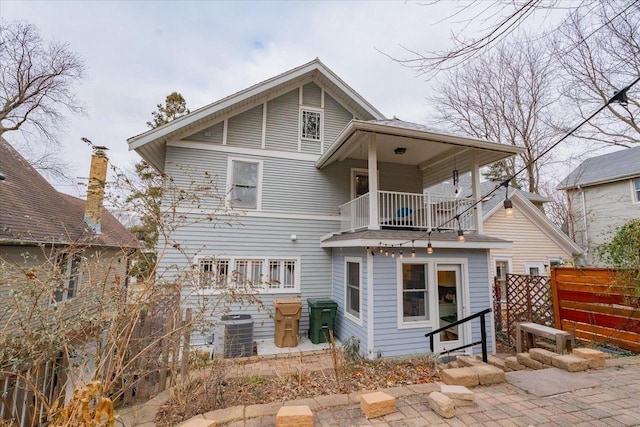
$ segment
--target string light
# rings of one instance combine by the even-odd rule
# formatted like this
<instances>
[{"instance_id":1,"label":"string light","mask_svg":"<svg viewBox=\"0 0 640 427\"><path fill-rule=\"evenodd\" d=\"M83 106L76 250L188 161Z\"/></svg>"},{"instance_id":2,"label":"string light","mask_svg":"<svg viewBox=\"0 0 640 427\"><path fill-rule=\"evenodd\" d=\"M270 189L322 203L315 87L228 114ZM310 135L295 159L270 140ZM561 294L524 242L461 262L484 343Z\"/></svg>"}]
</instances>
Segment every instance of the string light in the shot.
<instances>
[{"instance_id":1,"label":"string light","mask_svg":"<svg viewBox=\"0 0 640 427\"><path fill-rule=\"evenodd\" d=\"M433 253L433 249L431 241L431 231L429 231L428 236L427 253L429 255Z\"/></svg>"},{"instance_id":2,"label":"string light","mask_svg":"<svg viewBox=\"0 0 640 427\"><path fill-rule=\"evenodd\" d=\"M465 240L464 232L462 229L459 215L456 215L455 218L457 220L458 224L457 238L459 242L464 242Z\"/></svg>"},{"instance_id":3,"label":"string light","mask_svg":"<svg viewBox=\"0 0 640 427\"><path fill-rule=\"evenodd\" d=\"M513 218L514 214L513 205L512 201L509 198L508 190L509 186L509 180L505 180L502 185L506 186L505 187L505 199L503 203L503 204L505 211L505 215L509 218Z\"/></svg>"},{"instance_id":4,"label":"string light","mask_svg":"<svg viewBox=\"0 0 640 427\"><path fill-rule=\"evenodd\" d=\"M411 257L414 258L416 257L415 247L414 244L414 240L411 241L412 244Z\"/></svg>"},{"instance_id":5,"label":"string light","mask_svg":"<svg viewBox=\"0 0 640 427\"><path fill-rule=\"evenodd\" d=\"M403 252L401 249L399 252L399 258L402 259L403 259Z\"/></svg>"}]
</instances>

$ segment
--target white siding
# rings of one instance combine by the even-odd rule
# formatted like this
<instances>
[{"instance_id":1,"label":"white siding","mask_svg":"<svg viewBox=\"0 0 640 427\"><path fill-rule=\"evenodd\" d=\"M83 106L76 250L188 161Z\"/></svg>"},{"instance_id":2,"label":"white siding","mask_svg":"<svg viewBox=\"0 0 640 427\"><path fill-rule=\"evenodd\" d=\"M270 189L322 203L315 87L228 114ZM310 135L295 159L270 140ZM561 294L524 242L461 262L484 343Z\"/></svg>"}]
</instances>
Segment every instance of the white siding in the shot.
<instances>
[{"instance_id":1,"label":"white siding","mask_svg":"<svg viewBox=\"0 0 640 427\"><path fill-rule=\"evenodd\" d=\"M163 273L162 281L182 281L176 270L184 272L193 264L195 256L228 256L249 257L253 256L272 257L300 257L301 293L281 294L262 294L257 296L262 300L262 305L221 304L219 296L213 295L204 296L194 294L188 286L184 286L183 297L183 305L197 309L203 308L208 322L222 314L222 307L226 305L232 312L251 314L254 320L254 332L256 339L266 339L273 338L274 325L273 320L273 298L299 297L304 303L300 325L300 334L306 334L308 327L308 313L306 303L307 298L331 297L331 256L329 250L320 248L319 241L321 236L335 229L338 225L333 221L303 220L243 217L236 226L227 226L224 222L225 218L221 217L217 221L194 224L176 230L172 240L179 245L179 250L173 247L173 242L162 257L159 271ZM204 329L196 332L195 342L199 339L198 335L205 335L212 332ZM293 233L298 237L295 242L289 238ZM188 285L190 281L183 281Z\"/></svg>"},{"instance_id":2,"label":"white siding","mask_svg":"<svg viewBox=\"0 0 640 427\"><path fill-rule=\"evenodd\" d=\"M267 107L266 139L265 148L271 150L297 151L298 147L299 97L299 90L297 89L289 92L268 102Z\"/></svg>"},{"instance_id":3,"label":"white siding","mask_svg":"<svg viewBox=\"0 0 640 427\"><path fill-rule=\"evenodd\" d=\"M583 249L589 250L588 263L592 265L598 265L598 259L594 255L594 249L610 240L614 236L616 229L632 219L640 218L640 203L634 203L630 180L625 180L617 182L584 188L584 205L586 209L586 222L584 216L582 196L580 191L574 190L568 192L570 204L571 218L576 241Z\"/></svg>"},{"instance_id":4,"label":"white siding","mask_svg":"<svg viewBox=\"0 0 640 427\"><path fill-rule=\"evenodd\" d=\"M196 133L184 139L184 140L209 142L215 144L223 144L223 130L224 126L223 121L202 131Z\"/></svg>"},{"instance_id":5,"label":"white siding","mask_svg":"<svg viewBox=\"0 0 640 427\"><path fill-rule=\"evenodd\" d=\"M309 83L303 86L303 105L317 108L321 108L321 88L314 83Z\"/></svg>"},{"instance_id":6,"label":"white siding","mask_svg":"<svg viewBox=\"0 0 640 427\"><path fill-rule=\"evenodd\" d=\"M484 223L484 233L490 236L498 237L505 240L514 242L512 249L491 249L491 264L493 269L495 264L495 258L511 258L511 273L518 274L526 274L525 267L525 262L538 262L548 265L550 258L562 259L569 262L572 256L561 248L546 234L540 228L534 224L514 206L514 218L505 217L504 209L500 209ZM496 275L494 270L491 275Z\"/></svg>"},{"instance_id":7,"label":"white siding","mask_svg":"<svg viewBox=\"0 0 640 427\"><path fill-rule=\"evenodd\" d=\"M236 116L229 118L228 124L227 145L232 146L254 148L261 148L262 144L262 136L263 106L260 105L251 109Z\"/></svg>"}]
</instances>

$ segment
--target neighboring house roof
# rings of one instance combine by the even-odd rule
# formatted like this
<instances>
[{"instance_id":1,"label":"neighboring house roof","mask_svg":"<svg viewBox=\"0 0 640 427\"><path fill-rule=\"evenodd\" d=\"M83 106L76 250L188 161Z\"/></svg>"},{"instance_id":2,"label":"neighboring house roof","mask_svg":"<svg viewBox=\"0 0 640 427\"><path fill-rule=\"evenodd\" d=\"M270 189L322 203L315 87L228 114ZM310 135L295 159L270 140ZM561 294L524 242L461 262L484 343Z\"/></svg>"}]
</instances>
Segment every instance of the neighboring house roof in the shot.
<instances>
[{"instance_id":1,"label":"neighboring house roof","mask_svg":"<svg viewBox=\"0 0 640 427\"><path fill-rule=\"evenodd\" d=\"M640 146L638 146L590 158L584 161L555 187L559 190L565 190L579 187L580 186L590 186L627 179L640 176Z\"/></svg>"},{"instance_id":2,"label":"neighboring house roof","mask_svg":"<svg viewBox=\"0 0 640 427\"><path fill-rule=\"evenodd\" d=\"M520 190L516 190L509 194L509 197L518 212L528 218L529 221L535 225L563 250L574 257L578 256L584 252L579 246L564 233L537 207L530 201L525 193ZM503 207L504 196L500 197L494 194L492 206L485 209L485 205L483 202L483 221L486 222L497 212Z\"/></svg>"},{"instance_id":3,"label":"neighboring house roof","mask_svg":"<svg viewBox=\"0 0 640 427\"><path fill-rule=\"evenodd\" d=\"M339 100L357 113L357 117L365 119L385 119L384 115L380 112L320 61L317 58L310 62L252 86L178 118L164 125L128 139L129 149L134 150L161 172L164 168L165 142L181 138L197 132L210 126L227 114L234 110L248 106L255 105L266 101L276 94L284 93L309 82L315 81L331 89L333 94L339 95Z\"/></svg>"},{"instance_id":4,"label":"neighboring house roof","mask_svg":"<svg viewBox=\"0 0 640 427\"><path fill-rule=\"evenodd\" d=\"M538 194L508 187L508 195L515 207L562 249L567 253L577 257L584 251L554 224L533 203L545 203L551 200ZM484 198L482 203L483 221L487 221L502 208L506 193L504 188L499 188L490 196ZM432 194L451 196L455 194L455 188L449 181L429 188L426 190ZM458 197L463 198L472 197L471 180L470 175L462 175L460 179ZM480 192L483 197L502 184L499 182L485 181L480 183Z\"/></svg>"},{"instance_id":5,"label":"neighboring house roof","mask_svg":"<svg viewBox=\"0 0 640 427\"><path fill-rule=\"evenodd\" d=\"M85 224L85 201L59 192L36 171L31 164L18 153L7 141L0 137L0 168L6 179L0 182L0 245L27 244L67 244L76 243L84 245L133 248L138 246L135 237L103 207L101 219L101 234L96 234Z\"/></svg>"}]
</instances>

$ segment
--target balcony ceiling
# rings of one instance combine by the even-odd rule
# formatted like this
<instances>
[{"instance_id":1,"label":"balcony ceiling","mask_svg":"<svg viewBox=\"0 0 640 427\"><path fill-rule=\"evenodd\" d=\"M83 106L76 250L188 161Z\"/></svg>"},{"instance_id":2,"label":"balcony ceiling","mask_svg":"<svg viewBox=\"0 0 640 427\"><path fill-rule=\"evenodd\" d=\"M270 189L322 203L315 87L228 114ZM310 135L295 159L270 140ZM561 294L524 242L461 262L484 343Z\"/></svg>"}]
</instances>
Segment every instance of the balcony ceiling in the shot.
<instances>
[{"instance_id":1,"label":"balcony ceiling","mask_svg":"<svg viewBox=\"0 0 640 427\"><path fill-rule=\"evenodd\" d=\"M424 172L428 184L437 184L450 177L451 171L455 167L461 174L472 170L474 155L480 167L485 166L520 153L524 150L519 147L436 132L422 125L391 119L393 120L351 121L328 150L320 158L316 163L317 168L322 168L334 162L349 159L367 160L369 141L375 136L378 162L388 162L419 167ZM404 155L393 152L398 148L406 148Z\"/></svg>"}]
</instances>

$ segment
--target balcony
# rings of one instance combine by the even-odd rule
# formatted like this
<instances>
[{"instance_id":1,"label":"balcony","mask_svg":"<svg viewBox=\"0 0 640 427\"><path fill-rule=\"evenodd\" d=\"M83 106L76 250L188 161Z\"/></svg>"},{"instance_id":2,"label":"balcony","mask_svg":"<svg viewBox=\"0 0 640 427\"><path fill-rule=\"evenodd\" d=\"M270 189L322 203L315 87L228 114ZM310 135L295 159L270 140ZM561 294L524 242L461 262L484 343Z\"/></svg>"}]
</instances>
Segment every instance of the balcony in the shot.
<instances>
[{"instance_id":1,"label":"balcony","mask_svg":"<svg viewBox=\"0 0 640 427\"><path fill-rule=\"evenodd\" d=\"M382 191L377 191L378 216L375 222L375 215L370 215L370 193L365 194L340 206L341 227L340 232L346 232L367 229L406 229L430 231L436 229L441 231L458 230L458 225L455 216L460 215L460 227L465 231L477 229L474 218L474 210L470 209L464 212L474 203L474 199L462 199L437 195Z\"/></svg>"}]
</instances>

